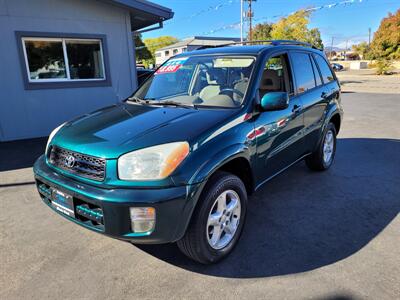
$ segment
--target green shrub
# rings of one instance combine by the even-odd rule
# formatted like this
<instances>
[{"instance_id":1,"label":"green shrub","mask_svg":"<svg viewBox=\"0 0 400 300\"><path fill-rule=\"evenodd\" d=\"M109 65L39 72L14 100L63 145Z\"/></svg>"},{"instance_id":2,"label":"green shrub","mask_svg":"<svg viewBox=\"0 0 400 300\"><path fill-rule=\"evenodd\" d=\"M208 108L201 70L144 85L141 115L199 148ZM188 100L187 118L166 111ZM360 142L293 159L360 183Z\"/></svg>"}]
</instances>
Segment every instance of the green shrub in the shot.
<instances>
[{"instance_id":1,"label":"green shrub","mask_svg":"<svg viewBox=\"0 0 400 300\"><path fill-rule=\"evenodd\" d=\"M376 62L376 67L377 69L376 74L381 75L390 75L393 68L393 63L391 60L385 59L378 59Z\"/></svg>"}]
</instances>

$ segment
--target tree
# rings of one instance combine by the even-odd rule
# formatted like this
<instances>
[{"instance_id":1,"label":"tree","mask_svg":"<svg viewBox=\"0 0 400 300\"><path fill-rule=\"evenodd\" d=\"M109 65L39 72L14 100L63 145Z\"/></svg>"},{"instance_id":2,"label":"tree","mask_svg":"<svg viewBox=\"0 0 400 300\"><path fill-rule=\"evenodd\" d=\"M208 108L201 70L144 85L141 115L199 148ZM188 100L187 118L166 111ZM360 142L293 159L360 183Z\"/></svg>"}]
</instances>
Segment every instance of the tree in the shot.
<instances>
[{"instance_id":1,"label":"tree","mask_svg":"<svg viewBox=\"0 0 400 300\"><path fill-rule=\"evenodd\" d=\"M375 33L371 46L372 53L375 58L396 59L400 58L400 10L399 8L395 14L389 13L388 17L387 17L382 20L378 29Z\"/></svg>"},{"instance_id":2,"label":"tree","mask_svg":"<svg viewBox=\"0 0 400 300\"><path fill-rule=\"evenodd\" d=\"M134 36L134 39L136 51L136 61L141 62L145 61L143 60L148 60L152 58L152 54L151 53L147 48L143 42L140 34L138 34Z\"/></svg>"},{"instance_id":3,"label":"tree","mask_svg":"<svg viewBox=\"0 0 400 300\"><path fill-rule=\"evenodd\" d=\"M281 18L277 23L273 24L271 32L271 39L284 39L301 41L310 43L315 46L319 48L323 48L322 40L319 29L315 28L309 29L308 27L310 20L311 15L311 11L300 10L286 17Z\"/></svg>"},{"instance_id":4,"label":"tree","mask_svg":"<svg viewBox=\"0 0 400 300\"><path fill-rule=\"evenodd\" d=\"M266 23L261 23L256 25L253 30L252 33L252 40L267 40L271 39L271 32L273 24L271 23ZM250 40L249 36L248 35L248 40Z\"/></svg>"},{"instance_id":5,"label":"tree","mask_svg":"<svg viewBox=\"0 0 400 300\"><path fill-rule=\"evenodd\" d=\"M154 38L150 38L144 39L144 43L151 55L151 58L147 59L146 58L143 62L146 66L147 67L151 64L155 65L155 51L161 48L168 46L177 42L178 42L178 39L174 37L170 36L159 36L161 37Z\"/></svg>"},{"instance_id":6,"label":"tree","mask_svg":"<svg viewBox=\"0 0 400 300\"><path fill-rule=\"evenodd\" d=\"M358 44L352 46L352 50L357 54L363 59L370 59L370 48L367 42L362 42Z\"/></svg>"}]
</instances>

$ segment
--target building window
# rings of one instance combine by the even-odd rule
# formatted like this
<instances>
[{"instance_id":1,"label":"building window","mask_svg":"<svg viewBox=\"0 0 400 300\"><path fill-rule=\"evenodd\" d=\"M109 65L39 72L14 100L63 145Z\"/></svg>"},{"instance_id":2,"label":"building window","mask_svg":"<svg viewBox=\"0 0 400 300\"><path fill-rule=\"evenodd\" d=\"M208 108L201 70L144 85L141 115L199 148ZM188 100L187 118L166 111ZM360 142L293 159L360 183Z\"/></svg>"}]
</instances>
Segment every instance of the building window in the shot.
<instances>
[{"instance_id":1,"label":"building window","mask_svg":"<svg viewBox=\"0 0 400 300\"><path fill-rule=\"evenodd\" d=\"M161 55L162 57L161 52L156 52L155 55L157 57L161 57Z\"/></svg>"},{"instance_id":2,"label":"building window","mask_svg":"<svg viewBox=\"0 0 400 300\"><path fill-rule=\"evenodd\" d=\"M182 48L182 52L185 53L183 52L187 52L187 48Z\"/></svg>"},{"instance_id":3,"label":"building window","mask_svg":"<svg viewBox=\"0 0 400 300\"><path fill-rule=\"evenodd\" d=\"M102 42L100 39L79 39L30 37L23 37L22 42L28 79L29 83L44 82L89 81L93 81L106 80Z\"/></svg>"},{"instance_id":4,"label":"building window","mask_svg":"<svg viewBox=\"0 0 400 300\"><path fill-rule=\"evenodd\" d=\"M174 49L173 51L173 55L179 54L178 53L178 49Z\"/></svg>"},{"instance_id":5,"label":"building window","mask_svg":"<svg viewBox=\"0 0 400 300\"><path fill-rule=\"evenodd\" d=\"M169 56L169 51L165 51L165 56Z\"/></svg>"}]
</instances>

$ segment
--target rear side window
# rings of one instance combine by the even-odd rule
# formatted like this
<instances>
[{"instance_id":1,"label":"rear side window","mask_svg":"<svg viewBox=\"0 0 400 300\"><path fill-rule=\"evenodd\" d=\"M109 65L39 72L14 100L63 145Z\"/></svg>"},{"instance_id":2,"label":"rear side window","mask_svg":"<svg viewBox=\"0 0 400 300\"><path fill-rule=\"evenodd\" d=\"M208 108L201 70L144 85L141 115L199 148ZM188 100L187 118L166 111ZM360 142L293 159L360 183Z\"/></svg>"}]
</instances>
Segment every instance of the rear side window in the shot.
<instances>
[{"instance_id":1,"label":"rear side window","mask_svg":"<svg viewBox=\"0 0 400 300\"><path fill-rule=\"evenodd\" d=\"M323 84L321 76L319 71L315 63L314 59L311 58L311 60L314 72L315 80L317 86L319 86Z\"/></svg>"},{"instance_id":2,"label":"rear side window","mask_svg":"<svg viewBox=\"0 0 400 300\"><path fill-rule=\"evenodd\" d=\"M305 92L310 89L314 88L316 86L315 82L314 73L310 58L307 53L293 52L291 54L293 71L294 73L297 86L297 93L301 93Z\"/></svg>"},{"instance_id":3,"label":"rear side window","mask_svg":"<svg viewBox=\"0 0 400 300\"><path fill-rule=\"evenodd\" d=\"M314 57L318 65L322 75L324 83L327 83L334 80L334 76L329 66L326 61L322 56L318 55L315 54Z\"/></svg>"}]
</instances>

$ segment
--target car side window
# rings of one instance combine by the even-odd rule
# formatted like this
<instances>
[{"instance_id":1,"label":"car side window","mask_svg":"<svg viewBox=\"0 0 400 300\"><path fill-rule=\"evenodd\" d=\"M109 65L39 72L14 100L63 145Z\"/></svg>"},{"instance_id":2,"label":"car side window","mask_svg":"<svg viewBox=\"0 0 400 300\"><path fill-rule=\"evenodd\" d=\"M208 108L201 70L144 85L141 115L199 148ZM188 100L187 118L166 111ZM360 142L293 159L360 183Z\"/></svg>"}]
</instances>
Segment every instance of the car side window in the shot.
<instances>
[{"instance_id":1,"label":"car side window","mask_svg":"<svg viewBox=\"0 0 400 300\"><path fill-rule=\"evenodd\" d=\"M287 54L283 54L281 55L275 56L268 59L265 65L259 88L260 92L260 97L263 97L266 93L271 92L287 92L292 95L293 91L293 85L290 72Z\"/></svg>"},{"instance_id":2,"label":"car side window","mask_svg":"<svg viewBox=\"0 0 400 300\"><path fill-rule=\"evenodd\" d=\"M310 58L311 60L314 73L315 81L317 86L319 86L323 84L322 78L320 73L313 58L310 55Z\"/></svg>"},{"instance_id":3,"label":"car side window","mask_svg":"<svg viewBox=\"0 0 400 300\"><path fill-rule=\"evenodd\" d=\"M316 61L317 65L318 65L322 75L324 83L327 83L332 81L336 79L335 78L331 70L331 69L325 59L320 55L314 54L314 57Z\"/></svg>"},{"instance_id":4,"label":"car side window","mask_svg":"<svg viewBox=\"0 0 400 300\"><path fill-rule=\"evenodd\" d=\"M297 88L297 93L303 93L315 87L316 86L313 69L309 55L307 53L299 52L292 52L291 55L291 59L293 70L295 76Z\"/></svg>"}]
</instances>

